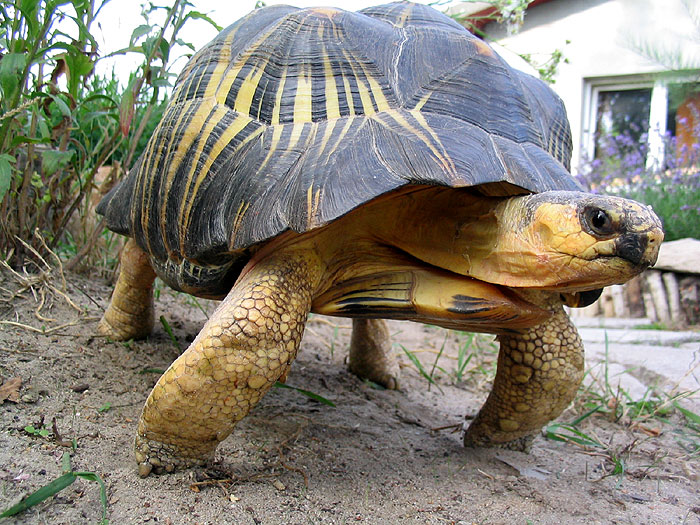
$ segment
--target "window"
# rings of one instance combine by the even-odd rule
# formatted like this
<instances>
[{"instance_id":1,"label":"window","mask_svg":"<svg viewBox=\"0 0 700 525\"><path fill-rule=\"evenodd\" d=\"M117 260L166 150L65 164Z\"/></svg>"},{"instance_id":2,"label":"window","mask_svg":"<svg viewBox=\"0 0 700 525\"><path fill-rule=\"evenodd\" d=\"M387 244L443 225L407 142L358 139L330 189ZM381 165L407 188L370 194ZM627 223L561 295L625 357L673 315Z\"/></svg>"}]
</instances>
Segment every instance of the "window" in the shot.
<instances>
[{"instance_id":1,"label":"window","mask_svg":"<svg viewBox=\"0 0 700 525\"><path fill-rule=\"evenodd\" d=\"M596 79L586 81L582 143L582 160L604 159L613 155L644 155L640 163L648 168L666 166L672 157L686 156L700 140L698 132L700 125L700 83L689 77L686 81L667 82L655 81L651 78L639 77L635 79L625 79L625 83L611 79ZM673 151L669 151L669 137L675 137ZM615 152L611 148L610 137L615 139Z\"/></svg>"}]
</instances>

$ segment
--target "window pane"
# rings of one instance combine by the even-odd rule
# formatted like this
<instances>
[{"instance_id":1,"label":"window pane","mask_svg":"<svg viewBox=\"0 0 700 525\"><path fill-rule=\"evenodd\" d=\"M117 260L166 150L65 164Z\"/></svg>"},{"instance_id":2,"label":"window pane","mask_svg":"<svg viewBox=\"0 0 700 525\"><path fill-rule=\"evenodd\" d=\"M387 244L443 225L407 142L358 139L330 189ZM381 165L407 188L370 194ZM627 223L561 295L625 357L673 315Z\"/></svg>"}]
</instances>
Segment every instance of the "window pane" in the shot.
<instances>
[{"instance_id":1,"label":"window pane","mask_svg":"<svg viewBox=\"0 0 700 525\"><path fill-rule=\"evenodd\" d=\"M608 150L610 138L620 138L615 141L620 146L638 147L639 142L646 142L646 135L648 131L651 96L651 88L608 91L600 91L598 97L598 106L596 128L596 141L595 158L605 158L614 153Z\"/></svg>"}]
</instances>

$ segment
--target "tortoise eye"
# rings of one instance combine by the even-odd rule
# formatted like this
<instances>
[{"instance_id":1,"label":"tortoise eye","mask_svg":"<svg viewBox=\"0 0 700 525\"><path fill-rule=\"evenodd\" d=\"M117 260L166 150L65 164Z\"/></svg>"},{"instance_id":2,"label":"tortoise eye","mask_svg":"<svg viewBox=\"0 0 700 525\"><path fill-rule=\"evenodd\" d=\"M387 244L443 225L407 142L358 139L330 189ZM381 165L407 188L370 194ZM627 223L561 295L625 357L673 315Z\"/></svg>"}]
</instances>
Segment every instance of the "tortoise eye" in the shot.
<instances>
[{"instance_id":1,"label":"tortoise eye","mask_svg":"<svg viewBox=\"0 0 700 525\"><path fill-rule=\"evenodd\" d=\"M584 212L584 218L592 234L600 236L608 236L615 232L612 218L610 217L608 213L601 209L596 207L589 207Z\"/></svg>"}]
</instances>

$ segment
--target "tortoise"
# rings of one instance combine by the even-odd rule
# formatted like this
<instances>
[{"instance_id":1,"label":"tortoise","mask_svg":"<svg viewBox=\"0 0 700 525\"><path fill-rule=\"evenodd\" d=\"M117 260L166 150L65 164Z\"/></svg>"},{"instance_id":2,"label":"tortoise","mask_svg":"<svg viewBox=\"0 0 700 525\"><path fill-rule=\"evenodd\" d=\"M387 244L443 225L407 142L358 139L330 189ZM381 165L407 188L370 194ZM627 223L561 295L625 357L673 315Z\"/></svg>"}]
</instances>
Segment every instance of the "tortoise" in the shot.
<instances>
[{"instance_id":1,"label":"tortoise","mask_svg":"<svg viewBox=\"0 0 700 525\"><path fill-rule=\"evenodd\" d=\"M602 287L626 281L654 263L663 234L659 219L646 204L584 192L569 172L572 142L564 104L545 83L508 66L489 46L448 17L427 6L398 2L353 12L330 8L264 7L229 26L190 60L176 81L170 103L138 162L97 207L111 230L128 236L111 302L97 331L119 341L148 336L154 324L152 287L156 275L173 288L196 296L223 300L187 350L166 370L149 395L138 424L135 451L140 476L204 464L223 440L278 379L283 381L295 357L309 312L354 318L348 367L358 375L395 389L399 378L384 319L412 320L457 329L498 334L500 350L492 392L463 437L465 445L528 449L536 432L569 405L583 376L583 344L562 305L581 306L596 300Z\"/></svg>"}]
</instances>

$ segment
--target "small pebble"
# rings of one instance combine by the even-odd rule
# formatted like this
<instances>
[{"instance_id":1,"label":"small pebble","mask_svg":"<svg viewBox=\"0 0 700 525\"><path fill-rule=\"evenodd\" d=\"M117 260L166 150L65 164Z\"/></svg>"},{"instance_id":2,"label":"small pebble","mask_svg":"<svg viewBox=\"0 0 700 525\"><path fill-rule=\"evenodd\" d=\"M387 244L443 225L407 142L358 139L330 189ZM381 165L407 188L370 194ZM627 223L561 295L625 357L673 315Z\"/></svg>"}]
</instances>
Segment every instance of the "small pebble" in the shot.
<instances>
[{"instance_id":1,"label":"small pebble","mask_svg":"<svg viewBox=\"0 0 700 525\"><path fill-rule=\"evenodd\" d=\"M29 391L21 396L21 401L25 403L36 403L38 400L38 396L37 392L33 391Z\"/></svg>"},{"instance_id":2,"label":"small pebble","mask_svg":"<svg viewBox=\"0 0 700 525\"><path fill-rule=\"evenodd\" d=\"M286 486L280 481L278 480L274 480L272 483L272 484L278 491L282 491L286 490Z\"/></svg>"}]
</instances>

